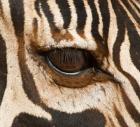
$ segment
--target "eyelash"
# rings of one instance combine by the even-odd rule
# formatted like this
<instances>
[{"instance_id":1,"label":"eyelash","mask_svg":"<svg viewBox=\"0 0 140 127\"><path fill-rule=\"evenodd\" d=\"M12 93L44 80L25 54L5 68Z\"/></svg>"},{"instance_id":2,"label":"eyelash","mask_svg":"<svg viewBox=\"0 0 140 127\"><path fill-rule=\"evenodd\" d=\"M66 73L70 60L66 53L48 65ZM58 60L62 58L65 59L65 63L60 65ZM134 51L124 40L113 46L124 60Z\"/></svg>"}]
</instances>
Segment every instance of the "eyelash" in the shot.
<instances>
[{"instance_id":1,"label":"eyelash","mask_svg":"<svg viewBox=\"0 0 140 127\"><path fill-rule=\"evenodd\" d=\"M98 63L96 59L94 57L89 51L80 49L68 48L63 48L61 49L54 49L47 52L42 52L38 55L40 55L45 58L45 60L49 59L53 65L57 67L59 69L63 71L63 67L66 68L65 66L71 66L71 70L73 66L73 69L80 67L79 68L79 70L77 69L78 70L73 70L73 73L75 71L80 71L90 68L94 67L94 69L95 69L99 68Z\"/></svg>"}]
</instances>

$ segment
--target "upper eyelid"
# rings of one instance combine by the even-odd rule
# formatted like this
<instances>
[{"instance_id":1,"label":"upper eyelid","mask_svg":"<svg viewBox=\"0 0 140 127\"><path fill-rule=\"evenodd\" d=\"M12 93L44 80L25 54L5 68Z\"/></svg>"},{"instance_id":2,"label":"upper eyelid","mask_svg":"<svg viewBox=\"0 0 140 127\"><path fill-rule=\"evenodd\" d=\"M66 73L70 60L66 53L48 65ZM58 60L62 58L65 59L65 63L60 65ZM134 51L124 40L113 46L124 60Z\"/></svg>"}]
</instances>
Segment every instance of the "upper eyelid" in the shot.
<instances>
[{"instance_id":1,"label":"upper eyelid","mask_svg":"<svg viewBox=\"0 0 140 127\"><path fill-rule=\"evenodd\" d=\"M49 45L51 46L47 45L37 46L37 47L33 45L34 51L37 53L46 53L44 52L48 53L46 52L56 49L70 48L74 48L88 51L94 56L95 59L96 57L97 62L101 63L103 61L100 61L100 55L102 58L102 53L100 54L101 53L96 53L96 51L88 49L87 47L84 48L79 46L73 45L68 45L70 46L65 45L61 45L57 44L59 45ZM31 48L32 50L32 45Z\"/></svg>"},{"instance_id":2,"label":"upper eyelid","mask_svg":"<svg viewBox=\"0 0 140 127\"><path fill-rule=\"evenodd\" d=\"M72 40L70 39L64 38L66 37L60 37L63 38L59 41L58 42L53 39L53 37L49 38L45 37L47 36L42 33L41 36L42 34L42 38L39 37L36 41L36 38L35 40L33 39L31 40L31 44L36 46L38 48L45 51L45 50L49 50L53 48L66 48L64 47L77 48L82 49L91 50L95 51L98 47L97 46L96 40L95 42L94 38L88 39L86 38L84 39L78 36L77 35L74 31L70 30L72 31L70 33L73 38ZM33 40L35 41L32 41Z\"/></svg>"},{"instance_id":3,"label":"upper eyelid","mask_svg":"<svg viewBox=\"0 0 140 127\"><path fill-rule=\"evenodd\" d=\"M79 45L74 42L69 42L65 40L63 41L59 42L61 43L54 44L47 42L43 44L36 44L36 42L32 42L31 45L31 47L33 47L38 50L43 51L48 51L53 49L60 48L60 49L63 48L73 48L86 50L94 52L96 49L96 47L92 48L94 47L90 46L88 48L88 45L86 41L81 42L83 43L83 45ZM79 44L81 43L80 41Z\"/></svg>"},{"instance_id":4,"label":"upper eyelid","mask_svg":"<svg viewBox=\"0 0 140 127\"><path fill-rule=\"evenodd\" d=\"M46 40L46 43L45 40L41 39L43 40L40 42L32 42L30 43L32 48L32 45L34 49L38 52L46 52L50 50L52 50L58 48L74 48L86 50L92 53L92 54L96 54L95 57L98 60L99 57L99 60L103 58L100 57L102 57L106 54L105 51L106 53L104 46L96 47L97 46L93 44L97 43L93 41L95 40L91 40L91 42L87 40L82 39L82 41L78 40L75 39L75 37L73 41L63 40L57 43L56 42L54 43L52 43L50 39L50 43L49 40Z\"/></svg>"}]
</instances>

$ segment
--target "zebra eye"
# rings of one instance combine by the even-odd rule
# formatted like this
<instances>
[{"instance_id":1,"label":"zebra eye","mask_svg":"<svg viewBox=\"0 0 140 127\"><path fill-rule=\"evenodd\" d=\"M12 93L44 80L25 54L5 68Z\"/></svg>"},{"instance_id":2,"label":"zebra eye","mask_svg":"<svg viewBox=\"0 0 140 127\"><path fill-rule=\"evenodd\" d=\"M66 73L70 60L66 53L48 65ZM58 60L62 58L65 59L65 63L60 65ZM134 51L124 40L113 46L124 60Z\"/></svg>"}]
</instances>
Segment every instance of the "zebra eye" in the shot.
<instances>
[{"instance_id":1,"label":"zebra eye","mask_svg":"<svg viewBox=\"0 0 140 127\"><path fill-rule=\"evenodd\" d=\"M39 51L38 55L41 56L42 66L46 71L47 73L54 83L55 84L66 87L73 88L81 88L91 84L94 82L100 82L109 80L111 77L109 74L102 70L100 61L98 57L98 62L95 58L96 54L89 51L81 49L71 48L62 48L60 49L56 48L48 51Z\"/></svg>"},{"instance_id":2,"label":"zebra eye","mask_svg":"<svg viewBox=\"0 0 140 127\"><path fill-rule=\"evenodd\" d=\"M95 70L97 67L97 63L95 59L90 52L89 52L85 50L70 48L64 48L62 49L54 49L47 52L47 53L48 54L44 53L41 54L49 64L52 68L52 66L61 71L61 72L72 73L78 72L94 67Z\"/></svg>"}]
</instances>

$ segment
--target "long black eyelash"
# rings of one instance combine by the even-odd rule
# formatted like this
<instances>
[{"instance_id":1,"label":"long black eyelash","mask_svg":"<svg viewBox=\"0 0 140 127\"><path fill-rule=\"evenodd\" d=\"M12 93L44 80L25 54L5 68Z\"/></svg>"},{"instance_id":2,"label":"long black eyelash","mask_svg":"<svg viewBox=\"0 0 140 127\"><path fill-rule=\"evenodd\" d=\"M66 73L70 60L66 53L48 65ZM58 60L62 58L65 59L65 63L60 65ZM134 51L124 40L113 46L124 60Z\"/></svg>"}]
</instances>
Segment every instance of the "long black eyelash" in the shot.
<instances>
[{"instance_id":1,"label":"long black eyelash","mask_svg":"<svg viewBox=\"0 0 140 127\"><path fill-rule=\"evenodd\" d=\"M79 59L80 55L77 51L78 50L66 49L58 49L60 50L55 50L54 56L51 57L56 57L56 54L57 52L57 57L60 57L58 59L60 63L67 63L76 64Z\"/></svg>"},{"instance_id":2,"label":"long black eyelash","mask_svg":"<svg viewBox=\"0 0 140 127\"><path fill-rule=\"evenodd\" d=\"M68 63L75 64L79 61L81 56L85 54L84 53L82 50L70 48L65 48L63 49L54 49L53 53L50 54L51 59L52 58L55 58L57 54L58 59L57 57L57 59L60 64L63 63ZM86 57L86 56L87 55L83 56Z\"/></svg>"}]
</instances>

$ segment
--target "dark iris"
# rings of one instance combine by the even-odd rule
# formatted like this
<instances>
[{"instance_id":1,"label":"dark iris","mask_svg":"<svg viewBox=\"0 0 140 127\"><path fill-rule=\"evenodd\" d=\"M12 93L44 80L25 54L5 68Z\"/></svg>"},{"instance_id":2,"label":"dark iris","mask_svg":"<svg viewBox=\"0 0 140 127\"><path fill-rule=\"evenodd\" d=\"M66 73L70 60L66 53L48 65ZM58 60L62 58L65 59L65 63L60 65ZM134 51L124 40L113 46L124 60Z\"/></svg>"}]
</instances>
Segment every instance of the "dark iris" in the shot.
<instances>
[{"instance_id":1,"label":"dark iris","mask_svg":"<svg viewBox=\"0 0 140 127\"><path fill-rule=\"evenodd\" d=\"M71 73L80 71L90 68L94 67L95 70L97 67L97 62L94 57L93 57L89 51L85 50L78 49L72 48L62 48L60 49L54 49L47 52L44 52L40 54L44 57L45 57L45 60L49 60L55 67L64 72Z\"/></svg>"}]
</instances>

